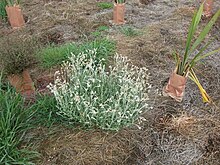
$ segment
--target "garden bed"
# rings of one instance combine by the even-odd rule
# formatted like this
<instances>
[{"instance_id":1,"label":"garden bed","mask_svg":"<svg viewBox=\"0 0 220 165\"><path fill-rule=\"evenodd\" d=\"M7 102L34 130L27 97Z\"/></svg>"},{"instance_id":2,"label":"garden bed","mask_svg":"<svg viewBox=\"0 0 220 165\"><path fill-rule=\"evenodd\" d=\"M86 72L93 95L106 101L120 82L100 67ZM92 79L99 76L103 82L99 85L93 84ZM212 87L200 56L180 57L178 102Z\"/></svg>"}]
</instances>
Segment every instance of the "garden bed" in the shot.
<instances>
[{"instance_id":1,"label":"garden bed","mask_svg":"<svg viewBox=\"0 0 220 165\"><path fill-rule=\"evenodd\" d=\"M6 35L10 36L18 33L24 36L37 36L43 44L52 44L57 46L71 42L83 45L86 42L92 41L103 35L116 42L116 52L128 57L134 65L141 67L146 67L150 73L149 82L151 84L149 105L152 105L152 109L143 113L142 116L145 119L140 123L138 122L129 128L125 128L117 132L112 132L95 129L82 130L79 126L70 127L56 123L49 126L40 126L29 131L26 135L23 144L25 146L29 144L33 145L33 149L40 153L40 157L34 160L35 164L49 165L55 164L59 165L68 164L84 164L88 165L101 164L123 164L127 165L138 164L142 165L149 164L203 164L218 165L220 162L220 89L220 62L219 53L207 58L195 68L202 84L214 101L214 105L207 105L203 103L199 91L194 83L190 81L187 81L186 92L182 103L178 103L170 98L162 96L162 89L167 82L170 74L175 65L172 55L173 50L182 51L186 42L187 32L194 10L200 3L187 2L183 0L178 1L164 0L156 0L146 5L141 5L135 0L127 1L126 24L121 27L115 26L111 24L112 14L112 9L102 9L96 4L100 1L92 0L43 0L45 1L36 0L30 1L25 0L22 4L27 23L25 27L17 31L12 30L7 23L0 23L0 38ZM53 74L59 67L55 66L49 69L45 69L41 67L32 68L31 74L36 86L39 91L44 91L47 85L53 81ZM208 50L213 50L220 47L220 21L219 19L207 38L216 37ZM127 25L138 32L133 35L129 35L133 32L126 31ZM99 26L107 26L108 29L97 33ZM215 12L220 6L220 2L215 2ZM208 20L202 20L202 25L206 24Z\"/></svg>"}]
</instances>

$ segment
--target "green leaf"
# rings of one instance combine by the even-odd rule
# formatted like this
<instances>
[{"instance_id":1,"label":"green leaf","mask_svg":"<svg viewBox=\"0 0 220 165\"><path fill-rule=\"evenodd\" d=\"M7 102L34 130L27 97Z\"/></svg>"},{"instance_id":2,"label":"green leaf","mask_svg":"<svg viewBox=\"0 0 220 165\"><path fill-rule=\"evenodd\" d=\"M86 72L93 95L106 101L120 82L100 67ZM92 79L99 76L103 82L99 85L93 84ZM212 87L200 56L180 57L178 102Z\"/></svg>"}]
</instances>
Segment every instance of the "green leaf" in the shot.
<instances>
[{"instance_id":1,"label":"green leaf","mask_svg":"<svg viewBox=\"0 0 220 165\"><path fill-rule=\"evenodd\" d=\"M118 4L125 3L125 0L116 0L116 1Z\"/></svg>"},{"instance_id":2,"label":"green leaf","mask_svg":"<svg viewBox=\"0 0 220 165\"><path fill-rule=\"evenodd\" d=\"M196 41L194 43L190 50L190 52L193 52L197 47L204 39L205 37L211 29L212 27L213 26L220 15L220 8L212 18L209 23L208 23L200 34Z\"/></svg>"},{"instance_id":3,"label":"green leaf","mask_svg":"<svg viewBox=\"0 0 220 165\"><path fill-rule=\"evenodd\" d=\"M193 36L195 33L198 25L201 19L202 14L203 10L203 4L202 4L199 9L197 13L196 10L192 20L190 27L190 28L187 39L186 47L184 57L183 64L184 66L187 62L188 57L190 53L190 47L192 40Z\"/></svg>"},{"instance_id":4,"label":"green leaf","mask_svg":"<svg viewBox=\"0 0 220 165\"><path fill-rule=\"evenodd\" d=\"M177 66L179 65L180 61L179 56L176 51L172 53L172 55L175 61Z\"/></svg>"},{"instance_id":5,"label":"green leaf","mask_svg":"<svg viewBox=\"0 0 220 165\"><path fill-rule=\"evenodd\" d=\"M194 57L191 61L190 64L190 68L193 68L196 62L196 59L200 58L199 57L207 48L212 42L214 40L209 41L203 48L200 49L200 50Z\"/></svg>"},{"instance_id":6,"label":"green leaf","mask_svg":"<svg viewBox=\"0 0 220 165\"><path fill-rule=\"evenodd\" d=\"M212 51L202 56L200 56L194 60L196 61L194 62L198 62L198 61L207 57L216 53L220 51L220 48L217 49Z\"/></svg>"}]
</instances>

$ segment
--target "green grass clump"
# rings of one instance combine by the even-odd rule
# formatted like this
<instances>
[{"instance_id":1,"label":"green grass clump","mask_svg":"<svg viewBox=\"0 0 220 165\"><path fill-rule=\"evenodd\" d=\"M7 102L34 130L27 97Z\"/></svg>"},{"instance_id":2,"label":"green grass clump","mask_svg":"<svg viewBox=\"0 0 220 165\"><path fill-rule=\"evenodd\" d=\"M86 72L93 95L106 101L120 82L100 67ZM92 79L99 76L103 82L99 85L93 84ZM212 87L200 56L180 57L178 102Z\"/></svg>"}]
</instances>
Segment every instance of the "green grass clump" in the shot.
<instances>
[{"instance_id":1,"label":"green grass clump","mask_svg":"<svg viewBox=\"0 0 220 165\"><path fill-rule=\"evenodd\" d=\"M100 2L96 5L102 9L108 9L113 8L113 3L109 2Z\"/></svg>"},{"instance_id":2,"label":"green grass clump","mask_svg":"<svg viewBox=\"0 0 220 165\"><path fill-rule=\"evenodd\" d=\"M6 20L7 16L7 14L5 8L7 4L7 2L3 0L3 1L0 2L0 18L4 20Z\"/></svg>"},{"instance_id":3,"label":"green grass clump","mask_svg":"<svg viewBox=\"0 0 220 165\"><path fill-rule=\"evenodd\" d=\"M97 30L91 33L93 35L91 36L98 37L102 37L103 32L105 32L109 30L109 27L107 26L100 26L96 29Z\"/></svg>"},{"instance_id":4,"label":"green grass clump","mask_svg":"<svg viewBox=\"0 0 220 165\"><path fill-rule=\"evenodd\" d=\"M120 29L121 33L122 33L127 36L131 37L136 36L140 34L141 33L137 31L134 27L129 26L125 26Z\"/></svg>"},{"instance_id":5,"label":"green grass clump","mask_svg":"<svg viewBox=\"0 0 220 165\"><path fill-rule=\"evenodd\" d=\"M62 119L57 115L56 114L57 110L58 111L56 104L56 101L54 96L44 95L38 95L35 103L31 108L31 109L36 110L34 118L35 118L34 125L37 126L41 125L39 126L51 127L53 124L62 123Z\"/></svg>"},{"instance_id":6,"label":"green grass clump","mask_svg":"<svg viewBox=\"0 0 220 165\"><path fill-rule=\"evenodd\" d=\"M56 46L52 45L45 48L41 50L37 53L37 57L41 63L41 66L44 68L49 68L53 66L61 64L63 60L67 60L70 53L78 49L76 45L71 43L70 43L59 46Z\"/></svg>"},{"instance_id":7,"label":"green grass clump","mask_svg":"<svg viewBox=\"0 0 220 165\"><path fill-rule=\"evenodd\" d=\"M115 53L115 42L111 41L107 39L102 39L100 40L96 40L91 42L87 42L83 44L68 43L60 46L50 46L44 49L37 53L37 56L41 62L42 67L45 68L50 68L53 66L59 65L64 61L68 60L68 58L71 54L71 53L75 54L79 54L79 53L84 51L88 49L97 49L97 58L100 59L104 58L105 59L109 56Z\"/></svg>"},{"instance_id":8,"label":"green grass clump","mask_svg":"<svg viewBox=\"0 0 220 165\"><path fill-rule=\"evenodd\" d=\"M100 26L96 29L99 31L105 31L109 30L109 27L107 26Z\"/></svg>"},{"instance_id":9,"label":"green grass clump","mask_svg":"<svg viewBox=\"0 0 220 165\"><path fill-rule=\"evenodd\" d=\"M16 94L17 93L8 86L9 85L3 86L0 79L0 164L3 165L20 164L24 165L33 164L30 162L32 158L36 156L36 153L33 152L26 149L21 148L21 143L24 137L27 130L31 128L31 120L33 117L34 112L24 108L24 104L23 100L20 95Z\"/></svg>"}]
</instances>

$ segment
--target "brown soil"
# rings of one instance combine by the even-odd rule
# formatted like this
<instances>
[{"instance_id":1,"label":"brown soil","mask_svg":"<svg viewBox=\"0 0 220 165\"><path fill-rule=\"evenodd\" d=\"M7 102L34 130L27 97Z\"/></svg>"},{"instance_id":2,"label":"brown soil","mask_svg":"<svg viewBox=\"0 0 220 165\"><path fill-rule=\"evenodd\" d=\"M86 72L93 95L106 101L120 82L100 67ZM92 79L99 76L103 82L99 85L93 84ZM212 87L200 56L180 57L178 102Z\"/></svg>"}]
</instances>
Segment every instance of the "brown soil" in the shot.
<instances>
[{"instance_id":1,"label":"brown soil","mask_svg":"<svg viewBox=\"0 0 220 165\"><path fill-rule=\"evenodd\" d=\"M42 38L42 42L59 44L64 42L75 41L79 42L90 37L90 33L95 30L99 25L106 25L110 27L108 34L109 37L117 42L117 52L130 58L135 65L147 67L151 75L150 82L152 84L150 104L153 104L153 109L145 112L142 116L147 120L132 127L120 131L116 133L112 132L105 132L98 130L91 130L85 131L57 126L53 128L40 128L30 133L28 137L32 137L32 142L37 146L37 150L41 153L41 157L36 160L36 164L47 165L95 165L114 164L137 165L163 165L177 165L196 164L219 165L220 163L220 91L220 62L219 53L213 56L208 58L198 65L196 71L203 85L214 101L215 105L206 105L202 103L202 100L196 85L189 80L187 84L185 96L182 103L177 103L171 99L161 95L162 88L166 84L167 80L175 65L171 55L173 50L182 51L186 40L187 30L193 13L199 2L181 0L177 1L165 0L157 0L150 2L146 5L140 5L137 0L130 0L126 5L126 17L127 25L133 26L141 31L140 35L133 37L129 37L121 34L117 27L113 25L108 21L112 19L112 9L103 10L97 7L97 0L24 0L23 9L27 19L26 27L19 31L25 35L35 35ZM47 71L40 75L33 70L32 75L38 83L38 87L44 87L51 81L51 72ZM219 47L220 26L219 19L208 38L216 36L216 38L210 47L210 51ZM2 23L0 26L0 37L6 35L12 35L17 32L12 30L8 25ZM220 1L215 2L215 12L220 6ZM203 26L208 20L203 20Z\"/></svg>"}]
</instances>

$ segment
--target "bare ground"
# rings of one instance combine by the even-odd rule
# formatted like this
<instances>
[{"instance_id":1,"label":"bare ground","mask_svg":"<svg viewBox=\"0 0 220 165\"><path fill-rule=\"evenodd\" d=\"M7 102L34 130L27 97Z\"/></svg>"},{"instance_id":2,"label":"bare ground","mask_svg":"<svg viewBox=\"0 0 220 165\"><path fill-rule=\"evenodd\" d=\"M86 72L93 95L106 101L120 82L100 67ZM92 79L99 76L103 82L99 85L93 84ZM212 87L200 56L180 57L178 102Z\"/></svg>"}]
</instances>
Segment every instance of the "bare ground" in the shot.
<instances>
[{"instance_id":1,"label":"bare ground","mask_svg":"<svg viewBox=\"0 0 220 165\"><path fill-rule=\"evenodd\" d=\"M120 33L117 27L113 25L108 21L112 19L112 9L102 10L96 6L96 0L37 0L29 1L25 0L23 6L27 21L26 27L19 32L24 35L35 35L42 38L42 42L47 41L57 43L70 42L68 41L78 42L90 38L90 33L95 30L99 25L108 25L110 29L107 36L117 42L117 52L130 58L135 65L147 67L151 75L150 82L152 84L150 105L153 104L153 110L145 112L142 116L147 120L130 128L127 128L118 132L105 132L98 130L91 130L85 131L57 126L53 128L40 128L30 133L28 137L36 146L41 155L35 164L50 165L84 165L124 164L129 165L186 165L190 164L219 165L220 161L220 74L220 59L218 54L208 58L198 65L196 70L203 85L214 101L215 105L207 105L203 104L198 90L195 84L189 81L186 88L186 93L182 103L177 103L171 99L162 96L161 91L174 67L174 62L171 55L173 50L182 51L186 40L187 31L194 9L198 6L199 2L187 2L183 0L156 0L146 5L141 5L135 0L127 1L126 10L126 15L127 25L133 26L141 31L140 35L133 37L128 37ZM210 48L210 50L220 46L219 40L220 32L220 22L219 19L208 38L217 36ZM0 37L6 34L10 36L14 33L6 23L0 26ZM215 2L215 11L220 7L220 2ZM33 77L37 76L33 69ZM202 24L205 24L208 20L204 20Z\"/></svg>"}]
</instances>

